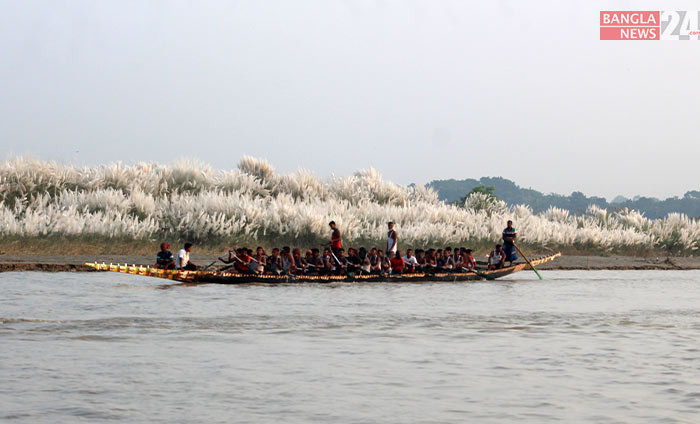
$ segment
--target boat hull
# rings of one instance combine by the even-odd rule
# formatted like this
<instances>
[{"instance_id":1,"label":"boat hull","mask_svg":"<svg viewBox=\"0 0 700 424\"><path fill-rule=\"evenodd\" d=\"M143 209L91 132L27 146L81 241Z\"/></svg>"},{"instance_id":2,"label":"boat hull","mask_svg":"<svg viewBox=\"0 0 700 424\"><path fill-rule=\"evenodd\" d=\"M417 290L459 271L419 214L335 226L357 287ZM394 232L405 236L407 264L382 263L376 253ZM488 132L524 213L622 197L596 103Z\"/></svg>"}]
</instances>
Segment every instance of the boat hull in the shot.
<instances>
[{"instance_id":1,"label":"boat hull","mask_svg":"<svg viewBox=\"0 0 700 424\"><path fill-rule=\"evenodd\" d=\"M440 282L454 282L497 279L530 268L528 264L522 263L496 270L472 272L451 272L419 273L392 275L336 275L318 276L258 275L211 271L181 271L156 269L149 266L87 263L85 264L99 271L126 273L189 283L240 284L269 284L320 283L413 283ZM531 261L532 265L536 266L553 260L562 254L558 253L553 255L537 258Z\"/></svg>"}]
</instances>

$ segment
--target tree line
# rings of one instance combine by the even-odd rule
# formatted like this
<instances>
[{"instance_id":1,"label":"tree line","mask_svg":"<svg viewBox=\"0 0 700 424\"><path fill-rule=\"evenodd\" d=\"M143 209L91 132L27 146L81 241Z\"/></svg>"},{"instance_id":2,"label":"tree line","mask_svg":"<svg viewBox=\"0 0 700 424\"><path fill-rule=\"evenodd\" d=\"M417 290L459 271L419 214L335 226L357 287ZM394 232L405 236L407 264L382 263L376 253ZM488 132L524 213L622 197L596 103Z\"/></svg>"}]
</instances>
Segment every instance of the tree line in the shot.
<instances>
[{"instance_id":1,"label":"tree line","mask_svg":"<svg viewBox=\"0 0 700 424\"><path fill-rule=\"evenodd\" d=\"M700 190L689 191L682 197L670 197L664 200L648 197L636 197L632 199L626 199L619 196L612 202L608 202L605 198L594 196L589 197L580 191L576 191L567 196L553 193L545 194L533 189L520 187L510 180L500 177L485 177L478 179L450 180L435 180L425 185L432 188L437 192L440 199L449 203L460 202L471 192L483 192L492 194L511 205L522 204L530 206L535 213L545 211L552 206L567 210L574 214L583 214L590 204L611 210L626 208L638 210L651 219L661 218L672 212L683 213L691 217L700 217Z\"/></svg>"}]
</instances>

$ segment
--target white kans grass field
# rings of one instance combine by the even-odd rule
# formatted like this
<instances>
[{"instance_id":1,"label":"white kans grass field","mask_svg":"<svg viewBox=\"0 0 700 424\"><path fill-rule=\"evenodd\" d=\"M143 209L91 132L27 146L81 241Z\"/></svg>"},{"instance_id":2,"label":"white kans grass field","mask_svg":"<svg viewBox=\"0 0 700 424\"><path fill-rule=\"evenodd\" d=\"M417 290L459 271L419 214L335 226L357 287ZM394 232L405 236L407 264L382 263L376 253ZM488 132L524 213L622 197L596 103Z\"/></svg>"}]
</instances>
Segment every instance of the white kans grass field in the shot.
<instances>
[{"instance_id":1,"label":"white kans grass field","mask_svg":"<svg viewBox=\"0 0 700 424\"><path fill-rule=\"evenodd\" d=\"M8 159L0 168L0 235L10 237L91 236L148 239L171 237L201 241L295 240L314 241L328 239L328 222L335 219L348 242L384 240L388 221L396 221L403 243L418 246L439 246L470 243L489 244L498 240L507 219L513 219L523 244L553 249L563 247L609 250L634 248L649 249L660 248L689 254L700 246L700 222L681 214L670 214L663 219L651 220L634 210L612 212L592 206L580 217L554 207L537 215L526 206L508 206L500 201L493 202L483 195L471 195L461 207L440 202L435 191L421 187L404 187L385 181L374 169L357 171L353 176L320 179L305 170L279 176L266 161L244 156L236 170L219 171L201 163L182 161L169 165L142 163L128 166L118 163L88 167L79 167L19 157Z\"/></svg>"}]
</instances>

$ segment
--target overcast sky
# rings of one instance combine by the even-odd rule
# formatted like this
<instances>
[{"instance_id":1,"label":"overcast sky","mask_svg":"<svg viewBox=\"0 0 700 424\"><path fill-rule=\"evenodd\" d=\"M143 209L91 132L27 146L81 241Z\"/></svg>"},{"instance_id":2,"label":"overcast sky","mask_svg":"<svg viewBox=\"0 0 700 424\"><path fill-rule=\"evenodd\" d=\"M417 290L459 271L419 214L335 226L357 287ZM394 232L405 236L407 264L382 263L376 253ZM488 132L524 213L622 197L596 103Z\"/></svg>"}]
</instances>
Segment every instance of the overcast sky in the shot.
<instances>
[{"instance_id":1,"label":"overcast sky","mask_svg":"<svg viewBox=\"0 0 700 424\"><path fill-rule=\"evenodd\" d=\"M305 167L319 176L352 174L356 169L374 167L396 184L425 183L434 179L502 176L536 190L566 194L579 190L589 195L642 195L666 197L700 189L700 41L599 41L599 10L698 10L699 3L687 1L409 1L306 0L260 1L32 1L0 0L0 144L4 155L25 155L83 165L120 160L127 163L146 160L168 163L182 157L195 158L222 169L235 167L243 154L266 158L282 173Z\"/></svg>"}]
</instances>

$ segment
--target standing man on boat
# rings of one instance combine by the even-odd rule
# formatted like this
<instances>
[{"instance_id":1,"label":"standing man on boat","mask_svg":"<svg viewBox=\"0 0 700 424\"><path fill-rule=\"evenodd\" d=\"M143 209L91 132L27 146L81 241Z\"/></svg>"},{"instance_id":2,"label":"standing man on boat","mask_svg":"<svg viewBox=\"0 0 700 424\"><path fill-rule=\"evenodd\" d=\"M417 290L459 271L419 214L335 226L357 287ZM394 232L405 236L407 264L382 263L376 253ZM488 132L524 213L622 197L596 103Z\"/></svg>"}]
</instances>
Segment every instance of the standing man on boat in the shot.
<instances>
[{"instance_id":1,"label":"standing man on boat","mask_svg":"<svg viewBox=\"0 0 700 424\"><path fill-rule=\"evenodd\" d=\"M504 243L503 246L503 250L505 254L505 261L510 262L511 265L517 258L516 250L514 243L517 238L517 233L515 229L511 220L507 220L507 227L503 230L502 237Z\"/></svg>"},{"instance_id":2,"label":"standing man on boat","mask_svg":"<svg viewBox=\"0 0 700 424\"><path fill-rule=\"evenodd\" d=\"M175 264L178 270L196 270L197 266L189 260L192 244L188 242L184 244L184 248L178 252Z\"/></svg>"},{"instance_id":3,"label":"standing man on boat","mask_svg":"<svg viewBox=\"0 0 700 424\"><path fill-rule=\"evenodd\" d=\"M390 258L396 255L398 248L398 238L397 233L394 229L394 222L388 222L387 247L386 252L388 257Z\"/></svg>"},{"instance_id":4,"label":"standing man on boat","mask_svg":"<svg viewBox=\"0 0 700 424\"><path fill-rule=\"evenodd\" d=\"M332 231L331 238L330 242L326 243L325 246L330 246L333 253L337 256L339 252L342 247L342 243L341 239L342 239L340 230L337 227L335 222L332 221L328 224Z\"/></svg>"}]
</instances>

